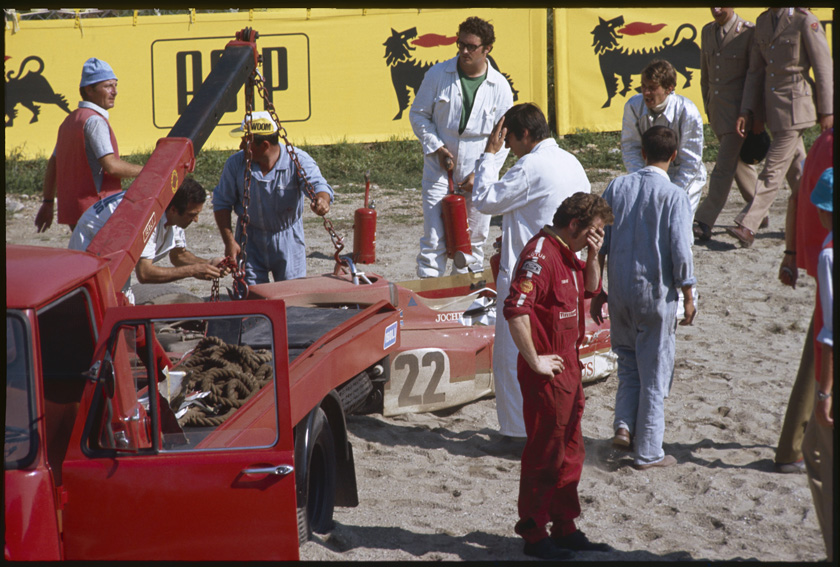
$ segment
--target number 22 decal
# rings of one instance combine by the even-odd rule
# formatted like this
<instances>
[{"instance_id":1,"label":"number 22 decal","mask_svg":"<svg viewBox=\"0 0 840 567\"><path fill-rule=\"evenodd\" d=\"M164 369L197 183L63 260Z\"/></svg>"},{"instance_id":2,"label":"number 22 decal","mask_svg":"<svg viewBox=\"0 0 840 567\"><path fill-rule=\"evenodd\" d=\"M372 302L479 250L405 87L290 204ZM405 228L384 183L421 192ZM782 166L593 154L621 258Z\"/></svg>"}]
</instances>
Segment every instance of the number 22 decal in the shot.
<instances>
[{"instance_id":1,"label":"number 22 decal","mask_svg":"<svg viewBox=\"0 0 840 567\"><path fill-rule=\"evenodd\" d=\"M448 366L445 352L438 350L430 350L422 354L422 358L418 351L401 353L394 361L393 368L398 371L407 368L408 372L403 385L398 396L398 407L433 404L445 401L445 393L435 391L445 373L448 381ZM423 395L411 395L412 390L419 379L421 385L424 381L428 381Z\"/></svg>"}]
</instances>

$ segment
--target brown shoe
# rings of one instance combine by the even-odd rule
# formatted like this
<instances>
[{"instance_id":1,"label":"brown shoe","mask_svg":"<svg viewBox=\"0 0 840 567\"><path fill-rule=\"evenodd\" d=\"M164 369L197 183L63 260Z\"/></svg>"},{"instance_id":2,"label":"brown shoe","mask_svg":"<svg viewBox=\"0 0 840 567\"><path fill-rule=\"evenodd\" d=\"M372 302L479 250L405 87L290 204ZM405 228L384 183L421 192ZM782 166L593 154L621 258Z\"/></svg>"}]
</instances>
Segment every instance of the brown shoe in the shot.
<instances>
[{"instance_id":1,"label":"brown shoe","mask_svg":"<svg viewBox=\"0 0 840 567\"><path fill-rule=\"evenodd\" d=\"M632 445L630 434L628 430L624 428L619 428L616 432L612 442L614 448L626 451L631 451Z\"/></svg>"},{"instance_id":2,"label":"brown shoe","mask_svg":"<svg viewBox=\"0 0 840 567\"><path fill-rule=\"evenodd\" d=\"M746 227L740 226L736 226L734 227L727 227L726 230L729 234L735 237L740 243L741 247L748 248L752 246L755 237L755 233Z\"/></svg>"},{"instance_id":3,"label":"brown shoe","mask_svg":"<svg viewBox=\"0 0 840 567\"><path fill-rule=\"evenodd\" d=\"M695 238L701 241L707 241L711 239L711 227L703 222L698 221L694 223L693 232Z\"/></svg>"},{"instance_id":4,"label":"brown shoe","mask_svg":"<svg viewBox=\"0 0 840 567\"><path fill-rule=\"evenodd\" d=\"M663 459L659 461L653 463L645 464L634 464L633 467L637 470L643 471L651 468L658 467L660 468L669 467L676 464L677 462L676 458L670 455L665 455Z\"/></svg>"},{"instance_id":5,"label":"brown shoe","mask_svg":"<svg viewBox=\"0 0 840 567\"><path fill-rule=\"evenodd\" d=\"M764 229L769 227L769 216L765 216L765 217L761 222L759 226L760 229Z\"/></svg>"}]
</instances>

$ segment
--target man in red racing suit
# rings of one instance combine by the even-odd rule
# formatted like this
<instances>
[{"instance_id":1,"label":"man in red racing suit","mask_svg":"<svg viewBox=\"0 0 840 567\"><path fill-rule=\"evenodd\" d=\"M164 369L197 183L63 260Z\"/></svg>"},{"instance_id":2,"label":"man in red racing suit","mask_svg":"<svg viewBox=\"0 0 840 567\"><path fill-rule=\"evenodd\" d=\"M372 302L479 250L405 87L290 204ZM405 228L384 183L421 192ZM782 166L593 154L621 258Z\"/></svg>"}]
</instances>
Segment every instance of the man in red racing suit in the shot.
<instances>
[{"instance_id":1,"label":"man in red racing suit","mask_svg":"<svg viewBox=\"0 0 840 567\"><path fill-rule=\"evenodd\" d=\"M584 406L579 350L584 334L584 299L595 296L601 289L597 255L604 238L603 226L613 223L612 209L601 197L584 193L576 193L564 201L555 214L552 226L546 226L527 243L520 255L503 312L519 352L517 364L518 378L523 397L523 410L527 439L522 456L518 509L520 519L514 530L525 539L524 554L545 559L564 559L572 557L572 551L610 551L610 545L590 542L576 526L574 520L581 514L577 490L584 458L581 422ZM575 254L587 246L587 261L582 263ZM550 538L546 526L550 520L552 524Z\"/></svg>"}]
</instances>

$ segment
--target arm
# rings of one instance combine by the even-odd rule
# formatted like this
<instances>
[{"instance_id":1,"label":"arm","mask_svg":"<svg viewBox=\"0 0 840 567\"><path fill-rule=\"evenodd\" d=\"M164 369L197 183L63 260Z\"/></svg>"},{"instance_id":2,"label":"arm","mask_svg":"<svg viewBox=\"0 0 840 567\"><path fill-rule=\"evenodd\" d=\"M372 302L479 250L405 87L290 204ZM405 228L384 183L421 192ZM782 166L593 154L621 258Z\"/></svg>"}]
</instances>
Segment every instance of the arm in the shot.
<instances>
[{"instance_id":1,"label":"arm","mask_svg":"<svg viewBox=\"0 0 840 567\"><path fill-rule=\"evenodd\" d=\"M824 393L832 393L833 384L833 253L830 257L826 250L820 255L818 263L818 290L823 317L823 327L816 338L821 347L821 362L818 391ZM818 423L824 426L833 426L833 410L832 397L825 400L817 401L815 408L815 413Z\"/></svg>"},{"instance_id":2,"label":"arm","mask_svg":"<svg viewBox=\"0 0 840 567\"><path fill-rule=\"evenodd\" d=\"M43 183L43 202L36 216L35 223L38 233L43 232L50 228L53 220L55 204L54 202L57 190L56 183L56 158L54 153L49 159L47 166Z\"/></svg>"},{"instance_id":3,"label":"arm","mask_svg":"<svg viewBox=\"0 0 840 567\"><path fill-rule=\"evenodd\" d=\"M321 173L320 169L314 159L306 152L296 148L295 150L301 166L305 172L307 178L314 188L315 194L315 199L310 202L310 207L313 212L320 216L326 215L329 211L334 198L334 194L333 190Z\"/></svg>"},{"instance_id":4,"label":"arm","mask_svg":"<svg viewBox=\"0 0 840 567\"><path fill-rule=\"evenodd\" d=\"M708 63L706 58L705 43L709 40L709 36L714 34L714 28L709 31L709 26L715 26L713 22L704 27L701 33L701 57L700 78L701 94L707 118L710 118L709 107L710 97L709 95L710 89L709 90Z\"/></svg>"},{"instance_id":5,"label":"arm","mask_svg":"<svg viewBox=\"0 0 840 567\"><path fill-rule=\"evenodd\" d=\"M602 313L603 305L607 303L608 299L608 295L606 291L602 286L601 292L596 296L592 298L590 305L590 316L597 325L602 325L605 320ZM603 278L603 271L606 259L606 253L598 253L599 274L599 278Z\"/></svg>"},{"instance_id":6,"label":"arm","mask_svg":"<svg viewBox=\"0 0 840 567\"><path fill-rule=\"evenodd\" d=\"M215 266L200 258L196 257L184 249L177 249L173 249L170 253L171 261L186 262L172 267L163 267L155 266L150 258L141 258L135 270L136 277L140 283L165 283L191 277L203 280L210 280L221 276L221 271ZM181 250L181 253L176 253L177 250ZM173 261L173 253L176 259Z\"/></svg>"},{"instance_id":7,"label":"arm","mask_svg":"<svg viewBox=\"0 0 840 567\"><path fill-rule=\"evenodd\" d=\"M214 217L224 244L225 250L225 256L237 261L240 251L240 247L235 237L232 227L232 211L228 209L214 210Z\"/></svg>"},{"instance_id":8,"label":"arm","mask_svg":"<svg viewBox=\"0 0 840 567\"><path fill-rule=\"evenodd\" d=\"M108 154L98 159L99 163L107 173L115 177L122 178L133 178L138 176L142 170L143 166L130 163L119 158L112 154Z\"/></svg>"},{"instance_id":9,"label":"arm","mask_svg":"<svg viewBox=\"0 0 840 567\"><path fill-rule=\"evenodd\" d=\"M685 190L702 173L701 168L705 167L702 160L704 139L702 118L696 106L688 99L683 97L684 106L682 118L679 122L679 128L680 146L678 150L678 156L681 162L677 176L674 180L674 184Z\"/></svg>"},{"instance_id":10,"label":"arm","mask_svg":"<svg viewBox=\"0 0 840 567\"><path fill-rule=\"evenodd\" d=\"M409 112L409 118L412 129L415 135L420 141L424 155L432 154L445 145L438 134L437 127L434 121L435 100L438 95L439 88L438 83L442 69L433 67L425 75L420 87L417 91Z\"/></svg>"},{"instance_id":11,"label":"arm","mask_svg":"<svg viewBox=\"0 0 840 567\"><path fill-rule=\"evenodd\" d=\"M600 256L599 252L603 243L605 233L603 229L590 227L587 236L587 257L584 272L584 289L591 294L598 292L601 286L601 280L602 266L600 262Z\"/></svg>"},{"instance_id":12,"label":"arm","mask_svg":"<svg viewBox=\"0 0 840 567\"><path fill-rule=\"evenodd\" d=\"M798 207L798 189L801 184L792 190L788 202L785 221L785 251L780 265L778 277L782 284L796 289L796 285L798 277L798 273L796 253L796 232L797 224L796 220Z\"/></svg>"},{"instance_id":13,"label":"arm","mask_svg":"<svg viewBox=\"0 0 840 567\"><path fill-rule=\"evenodd\" d=\"M810 12L804 20L800 33L815 79L815 99L819 122L822 132L833 126L833 64L825 33L817 18ZM812 28L812 24L816 24L816 29Z\"/></svg>"},{"instance_id":14,"label":"arm","mask_svg":"<svg viewBox=\"0 0 840 567\"><path fill-rule=\"evenodd\" d=\"M743 138L746 138L748 128L752 127L754 132L759 133L764 130L763 110L764 106L763 102L764 98L763 94L766 63L760 50L755 44L755 31L751 43L749 68L745 80L739 117L736 121L736 133Z\"/></svg>"},{"instance_id":15,"label":"arm","mask_svg":"<svg viewBox=\"0 0 840 567\"><path fill-rule=\"evenodd\" d=\"M643 98L639 95L635 95L625 104L622 123L621 149L623 162L628 173L633 173L645 167L645 163L641 153L641 134L638 129L638 116L641 111L636 107L640 103L644 106Z\"/></svg>"},{"instance_id":16,"label":"arm","mask_svg":"<svg viewBox=\"0 0 840 567\"><path fill-rule=\"evenodd\" d=\"M232 211L239 201L237 180L242 178L242 169L235 166L239 161L240 154L234 154L225 163L218 185L214 188L212 199L215 220L225 247L225 256L237 261L240 251L240 247L235 238L235 234L232 227Z\"/></svg>"},{"instance_id":17,"label":"arm","mask_svg":"<svg viewBox=\"0 0 840 567\"><path fill-rule=\"evenodd\" d=\"M694 272L693 258L691 247L693 243L690 238L691 217L687 194L680 192L675 194L676 199L670 217L672 222L670 228L671 252L673 267L673 280L676 286L680 287L683 293L685 313L680 325L692 325L696 312L692 288L697 282Z\"/></svg>"},{"instance_id":18,"label":"arm","mask_svg":"<svg viewBox=\"0 0 840 567\"><path fill-rule=\"evenodd\" d=\"M561 356L555 354L545 355L538 355L535 348L531 335L531 328L529 316L526 314L522 314L509 319L508 323L511 335L516 346L523 358L532 370L536 373L551 378L555 375L563 371L564 367Z\"/></svg>"}]
</instances>

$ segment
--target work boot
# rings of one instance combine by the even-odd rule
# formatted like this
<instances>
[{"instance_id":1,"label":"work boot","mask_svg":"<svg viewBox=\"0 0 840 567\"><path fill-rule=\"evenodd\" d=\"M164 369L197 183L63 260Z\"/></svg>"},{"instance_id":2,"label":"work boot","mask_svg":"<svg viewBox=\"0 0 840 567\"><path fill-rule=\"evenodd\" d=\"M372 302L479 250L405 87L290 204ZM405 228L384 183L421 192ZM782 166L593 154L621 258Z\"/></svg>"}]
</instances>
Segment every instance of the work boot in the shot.
<instances>
[{"instance_id":1,"label":"work boot","mask_svg":"<svg viewBox=\"0 0 840 567\"><path fill-rule=\"evenodd\" d=\"M589 540L580 529L568 535L553 537L551 538L559 548L574 551L586 551L609 552L614 550L611 546L605 543L596 543Z\"/></svg>"}]
</instances>

